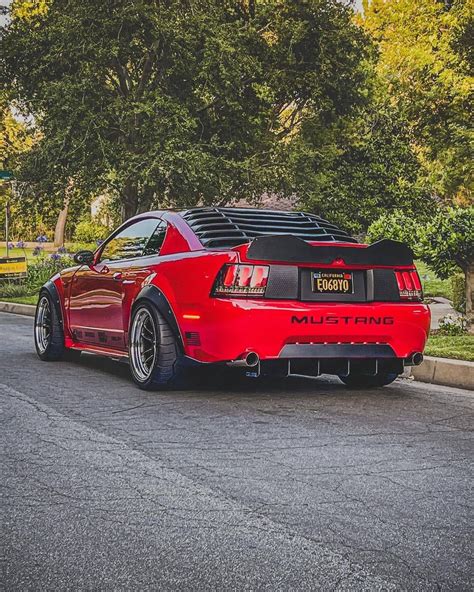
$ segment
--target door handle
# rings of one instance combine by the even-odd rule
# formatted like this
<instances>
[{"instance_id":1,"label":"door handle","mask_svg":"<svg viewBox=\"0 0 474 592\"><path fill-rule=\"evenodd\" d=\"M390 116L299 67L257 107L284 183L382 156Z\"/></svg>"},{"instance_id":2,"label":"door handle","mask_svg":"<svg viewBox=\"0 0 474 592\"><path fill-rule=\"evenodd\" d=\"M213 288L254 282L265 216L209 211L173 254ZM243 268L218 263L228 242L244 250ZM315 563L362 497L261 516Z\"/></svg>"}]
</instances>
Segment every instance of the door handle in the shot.
<instances>
[{"instance_id":1,"label":"door handle","mask_svg":"<svg viewBox=\"0 0 474 592\"><path fill-rule=\"evenodd\" d=\"M122 273L120 272L115 272L112 277L114 281L122 281Z\"/></svg>"}]
</instances>

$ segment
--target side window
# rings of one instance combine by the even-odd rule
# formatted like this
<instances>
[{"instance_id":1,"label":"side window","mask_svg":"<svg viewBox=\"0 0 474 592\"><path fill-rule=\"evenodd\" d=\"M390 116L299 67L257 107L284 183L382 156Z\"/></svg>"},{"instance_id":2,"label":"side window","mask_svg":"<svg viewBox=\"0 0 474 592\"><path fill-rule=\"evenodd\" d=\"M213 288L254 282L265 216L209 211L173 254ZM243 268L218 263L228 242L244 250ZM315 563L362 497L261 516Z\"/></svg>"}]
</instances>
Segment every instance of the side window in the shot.
<instances>
[{"instance_id":1,"label":"side window","mask_svg":"<svg viewBox=\"0 0 474 592\"><path fill-rule=\"evenodd\" d=\"M151 236L144 250L144 255L158 255L164 241L167 229L167 222L161 221Z\"/></svg>"},{"instance_id":2,"label":"side window","mask_svg":"<svg viewBox=\"0 0 474 592\"><path fill-rule=\"evenodd\" d=\"M157 219L149 218L137 222L127 227L107 242L101 253L100 261L112 261L133 258L142 256L148 241L159 223Z\"/></svg>"}]
</instances>

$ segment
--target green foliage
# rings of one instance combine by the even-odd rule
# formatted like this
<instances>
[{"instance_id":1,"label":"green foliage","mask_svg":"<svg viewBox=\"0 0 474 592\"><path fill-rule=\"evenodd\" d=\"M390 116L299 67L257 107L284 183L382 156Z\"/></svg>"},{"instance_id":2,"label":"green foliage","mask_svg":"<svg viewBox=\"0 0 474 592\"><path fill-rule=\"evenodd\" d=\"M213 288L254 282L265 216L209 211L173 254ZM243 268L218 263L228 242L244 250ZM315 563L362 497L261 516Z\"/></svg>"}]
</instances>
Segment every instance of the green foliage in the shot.
<instances>
[{"instance_id":1,"label":"green foliage","mask_svg":"<svg viewBox=\"0 0 474 592\"><path fill-rule=\"evenodd\" d=\"M48 256L43 255L34 259L28 263L28 274L26 280L4 282L0 282L0 297L10 298L33 295L37 293L43 284L53 275L59 271L68 267L75 265L71 257L68 255L53 254Z\"/></svg>"},{"instance_id":2,"label":"green foliage","mask_svg":"<svg viewBox=\"0 0 474 592\"><path fill-rule=\"evenodd\" d=\"M443 335L452 335L450 336L466 334L467 330L467 321L464 317L453 314L448 314L440 320L439 324L439 328L437 329L436 334Z\"/></svg>"},{"instance_id":3,"label":"green foliage","mask_svg":"<svg viewBox=\"0 0 474 592\"><path fill-rule=\"evenodd\" d=\"M449 300L453 301L452 286L450 279L441 279L422 261L416 259L415 264L420 276L423 287L423 292L426 297L443 297Z\"/></svg>"},{"instance_id":4,"label":"green foliage","mask_svg":"<svg viewBox=\"0 0 474 592\"><path fill-rule=\"evenodd\" d=\"M0 299L6 298L10 299L14 299L20 297L28 295L28 288L25 282L0 281Z\"/></svg>"},{"instance_id":5,"label":"green foliage","mask_svg":"<svg viewBox=\"0 0 474 592\"><path fill-rule=\"evenodd\" d=\"M406 123L399 113L382 98L375 98L350 118L339 119L329 130L320 127L317 122L310 122L302 127L300 137L295 140L292 155L292 175L290 183L302 197L303 205L355 233L363 233L382 211L386 213L401 207L407 214L428 215L433 206L428 192L418 181L419 165L410 145L411 137Z\"/></svg>"},{"instance_id":6,"label":"green foliage","mask_svg":"<svg viewBox=\"0 0 474 592\"><path fill-rule=\"evenodd\" d=\"M456 0L449 2L434 0L372 0L366 3L362 23L376 44L380 55L377 70L393 101L403 113L413 137L413 147L421 164L420 173L435 193L449 203L467 204L472 198L473 185L472 150L473 134L471 116L472 87L474 80L472 74L472 35L474 19L474 0Z\"/></svg>"},{"instance_id":7,"label":"green foliage","mask_svg":"<svg viewBox=\"0 0 474 592\"><path fill-rule=\"evenodd\" d=\"M426 223L418 223L412 217L401 211L397 211L390 215L382 214L380 218L369 227L367 235L369 241L377 240L383 237L406 241L424 262L441 278L448 278L459 268L465 272L474 259L474 207L466 208L446 208L441 210Z\"/></svg>"},{"instance_id":8,"label":"green foliage","mask_svg":"<svg viewBox=\"0 0 474 592\"><path fill-rule=\"evenodd\" d=\"M32 305L36 305L38 300L38 295L23 296L19 295L21 296L6 297L1 299L3 300L22 304Z\"/></svg>"},{"instance_id":9,"label":"green foliage","mask_svg":"<svg viewBox=\"0 0 474 592\"><path fill-rule=\"evenodd\" d=\"M450 279L452 291L452 296L453 308L459 312L464 313L466 306L466 299L465 280L464 276L460 274L457 274L451 277Z\"/></svg>"},{"instance_id":10,"label":"green foliage","mask_svg":"<svg viewBox=\"0 0 474 592\"><path fill-rule=\"evenodd\" d=\"M77 225L74 232L73 240L79 243L96 243L96 241L105 239L110 233L110 229L89 217L81 220Z\"/></svg>"},{"instance_id":11,"label":"green foliage","mask_svg":"<svg viewBox=\"0 0 474 592\"><path fill-rule=\"evenodd\" d=\"M474 206L467 208L448 208L439 212L423 229L419 243L419 251L422 259L442 278L449 277L460 267L465 273L474 260Z\"/></svg>"},{"instance_id":12,"label":"green foliage","mask_svg":"<svg viewBox=\"0 0 474 592\"><path fill-rule=\"evenodd\" d=\"M420 226L416 221L415 217L407 215L404 211L396 210L392 212L383 214L368 227L366 238L367 242L371 243L388 238L406 243L416 252L419 240L420 230Z\"/></svg>"},{"instance_id":13,"label":"green foliage","mask_svg":"<svg viewBox=\"0 0 474 592\"><path fill-rule=\"evenodd\" d=\"M425 354L431 356L472 361L474 361L474 335L464 334L456 336L431 335L429 339L425 350Z\"/></svg>"},{"instance_id":14,"label":"green foliage","mask_svg":"<svg viewBox=\"0 0 474 592\"><path fill-rule=\"evenodd\" d=\"M8 85L25 113L33 113L42 137L20 163L19 177L36 188L35 193L43 205L58 210L62 202L62 193L70 178L82 195L105 190L114 196L124 218L155 206L189 206L197 203L212 204L260 196L263 191L279 189L288 167L287 144L305 121L316 121L322 131L337 118L346 115L364 99L366 72L364 65L369 46L365 33L352 22L352 8L333 0L267 0L257 3L223 2L216 0L179 0L172 2L129 0L80 1L50 0L24 18L14 18L5 32L0 66L4 85Z\"/></svg>"},{"instance_id":15,"label":"green foliage","mask_svg":"<svg viewBox=\"0 0 474 592\"><path fill-rule=\"evenodd\" d=\"M27 294L35 294L41 287L51 276L65 268L75 265L72 259L67 255L62 256L55 254L45 257L39 257L32 263L28 265L28 276L26 281L27 289Z\"/></svg>"}]
</instances>

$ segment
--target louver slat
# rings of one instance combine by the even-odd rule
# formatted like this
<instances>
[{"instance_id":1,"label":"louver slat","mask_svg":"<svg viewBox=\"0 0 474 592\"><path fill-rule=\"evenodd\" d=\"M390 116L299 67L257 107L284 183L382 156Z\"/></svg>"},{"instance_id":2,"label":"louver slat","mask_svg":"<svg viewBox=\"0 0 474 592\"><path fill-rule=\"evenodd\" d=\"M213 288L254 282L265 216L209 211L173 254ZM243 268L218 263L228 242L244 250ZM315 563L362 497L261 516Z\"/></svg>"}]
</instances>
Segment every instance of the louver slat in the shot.
<instances>
[{"instance_id":1,"label":"louver slat","mask_svg":"<svg viewBox=\"0 0 474 592\"><path fill-rule=\"evenodd\" d=\"M308 214L297 212L287 212L271 210L263 210L239 208L196 208L180 213L205 247L229 247L248 242L258 237L273 235L294 236L307 241L328 241L357 242L353 238L333 224L313 214Z\"/></svg>"}]
</instances>

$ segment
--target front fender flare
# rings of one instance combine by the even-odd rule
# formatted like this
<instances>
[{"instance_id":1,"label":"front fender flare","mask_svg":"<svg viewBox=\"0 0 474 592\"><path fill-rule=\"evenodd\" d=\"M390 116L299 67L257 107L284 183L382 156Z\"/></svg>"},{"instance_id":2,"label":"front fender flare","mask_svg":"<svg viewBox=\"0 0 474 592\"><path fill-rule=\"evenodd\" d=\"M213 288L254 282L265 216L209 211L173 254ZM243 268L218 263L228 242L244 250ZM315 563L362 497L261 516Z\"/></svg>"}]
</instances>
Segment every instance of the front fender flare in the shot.
<instances>
[{"instance_id":1,"label":"front fender flare","mask_svg":"<svg viewBox=\"0 0 474 592\"><path fill-rule=\"evenodd\" d=\"M62 305L58 290L51 278L41 287L40 294L44 291L48 292L50 296L55 307L56 312L58 316L58 319L64 331L64 318Z\"/></svg>"}]
</instances>

